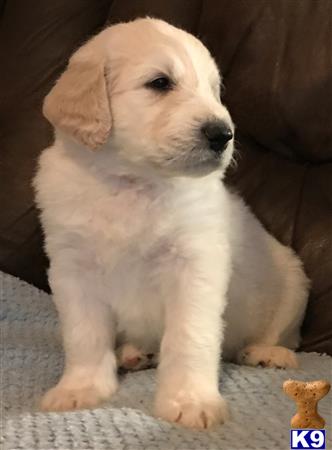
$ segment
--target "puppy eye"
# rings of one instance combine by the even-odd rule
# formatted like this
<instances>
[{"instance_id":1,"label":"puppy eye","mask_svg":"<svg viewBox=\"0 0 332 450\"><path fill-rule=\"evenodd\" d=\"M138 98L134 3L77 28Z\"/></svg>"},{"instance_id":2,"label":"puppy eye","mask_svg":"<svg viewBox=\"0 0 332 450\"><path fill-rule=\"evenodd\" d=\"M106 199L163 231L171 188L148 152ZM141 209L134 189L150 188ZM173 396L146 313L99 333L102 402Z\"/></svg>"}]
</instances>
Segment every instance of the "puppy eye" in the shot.
<instances>
[{"instance_id":1,"label":"puppy eye","mask_svg":"<svg viewBox=\"0 0 332 450\"><path fill-rule=\"evenodd\" d=\"M157 91L161 91L163 92L171 90L173 87L173 83L171 79L167 77L163 76L164 77L159 77L147 83L146 87L153 89Z\"/></svg>"}]
</instances>

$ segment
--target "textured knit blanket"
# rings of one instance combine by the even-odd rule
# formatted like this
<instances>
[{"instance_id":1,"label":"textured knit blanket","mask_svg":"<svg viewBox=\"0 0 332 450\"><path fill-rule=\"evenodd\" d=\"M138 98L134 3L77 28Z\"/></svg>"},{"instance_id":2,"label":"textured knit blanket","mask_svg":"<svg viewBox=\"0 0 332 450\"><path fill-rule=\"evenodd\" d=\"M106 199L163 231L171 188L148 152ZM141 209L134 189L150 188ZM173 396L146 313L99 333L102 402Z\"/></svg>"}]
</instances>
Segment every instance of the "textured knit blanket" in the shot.
<instances>
[{"instance_id":1,"label":"textured knit blanket","mask_svg":"<svg viewBox=\"0 0 332 450\"><path fill-rule=\"evenodd\" d=\"M231 408L232 416L230 421L212 431L190 431L154 418L151 413L155 386L156 370L148 370L124 375L121 380L121 387L110 403L94 410L62 413L38 413L38 400L44 391L55 383L61 374L63 363L63 356L55 311L50 296L13 277L0 273L1 317L1 446L5 449L39 449L156 450L195 450L222 449L227 450L246 449L289 450L289 424L296 405L282 393L282 382L289 378L307 380L324 378L331 380L332 358L315 354L300 354L301 368L297 370L284 370L243 367L231 364L224 364L220 387ZM328 440L326 448L332 449L331 433L332 396L331 392L319 405L321 415L326 419Z\"/></svg>"}]
</instances>

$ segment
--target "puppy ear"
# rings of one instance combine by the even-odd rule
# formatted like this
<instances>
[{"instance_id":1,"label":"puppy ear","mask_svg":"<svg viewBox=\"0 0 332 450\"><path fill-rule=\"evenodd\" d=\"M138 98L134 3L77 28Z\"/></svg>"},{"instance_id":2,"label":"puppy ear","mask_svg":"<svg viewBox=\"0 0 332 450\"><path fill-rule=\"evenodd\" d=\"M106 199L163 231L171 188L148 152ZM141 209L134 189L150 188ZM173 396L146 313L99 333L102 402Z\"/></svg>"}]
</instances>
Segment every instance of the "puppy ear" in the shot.
<instances>
[{"instance_id":1,"label":"puppy ear","mask_svg":"<svg viewBox=\"0 0 332 450\"><path fill-rule=\"evenodd\" d=\"M67 69L61 76L53 88L44 100L43 113L52 125L62 130L71 135L89 148L96 149L107 141L111 128L111 114L108 96L105 73L105 57L100 54L100 50L88 44L75 53L70 60Z\"/></svg>"}]
</instances>

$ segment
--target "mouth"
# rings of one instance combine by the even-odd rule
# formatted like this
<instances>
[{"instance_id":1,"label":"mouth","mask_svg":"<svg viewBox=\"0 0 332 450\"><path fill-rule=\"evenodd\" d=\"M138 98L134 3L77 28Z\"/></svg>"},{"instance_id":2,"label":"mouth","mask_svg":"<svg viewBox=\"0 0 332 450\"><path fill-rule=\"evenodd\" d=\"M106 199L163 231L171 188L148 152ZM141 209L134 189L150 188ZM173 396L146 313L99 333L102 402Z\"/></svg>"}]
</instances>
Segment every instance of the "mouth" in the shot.
<instances>
[{"instance_id":1,"label":"mouth","mask_svg":"<svg viewBox=\"0 0 332 450\"><path fill-rule=\"evenodd\" d=\"M191 162L184 165L183 170L185 172L193 173L199 175L203 176L208 174L217 170L221 167L221 159L219 158L210 158L212 159L207 159L203 161L191 161Z\"/></svg>"},{"instance_id":2,"label":"mouth","mask_svg":"<svg viewBox=\"0 0 332 450\"><path fill-rule=\"evenodd\" d=\"M222 160L222 152L216 152L212 151L204 146L194 146L187 154L184 160L185 165L189 167L197 168L202 167L216 167L220 165Z\"/></svg>"},{"instance_id":3,"label":"mouth","mask_svg":"<svg viewBox=\"0 0 332 450\"><path fill-rule=\"evenodd\" d=\"M188 151L180 156L172 157L168 157L165 159L168 171L174 173L184 175L203 176L208 174L217 170L221 167L222 163L222 154L219 155L210 151L210 150L202 148L193 147L188 153Z\"/></svg>"}]
</instances>

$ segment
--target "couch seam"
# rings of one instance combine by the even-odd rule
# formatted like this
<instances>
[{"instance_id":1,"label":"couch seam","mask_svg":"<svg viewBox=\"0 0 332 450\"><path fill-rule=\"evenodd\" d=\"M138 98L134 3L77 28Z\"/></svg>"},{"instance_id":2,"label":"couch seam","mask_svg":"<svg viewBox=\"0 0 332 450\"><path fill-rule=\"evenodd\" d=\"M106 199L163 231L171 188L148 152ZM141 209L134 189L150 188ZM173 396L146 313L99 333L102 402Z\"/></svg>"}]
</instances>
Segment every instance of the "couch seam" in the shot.
<instances>
[{"instance_id":1,"label":"couch seam","mask_svg":"<svg viewBox=\"0 0 332 450\"><path fill-rule=\"evenodd\" d=\"M294 216L292 231L291 242L291 247L297 251L297 248L295 248L295 243L297 232L299 222L299 218L300 212L302 208L303 202L304 189L308 172L309 168L309 164L305 164L304 167L301 186L299 191L298 198L297 206L295 211Z\"/></svg>"},{"instance_id":2,"label":"couch seam","mask_svg":"<svg viewBox=\"0 0 332 450\"><path fill-rule=\"evenodd\" d=\"M224 78L228 77L232 69L234 63L241 48L243 44L251 33L253 29L255 23L259 20L261 16L264 12L266 8L266 3L263 3L261 7L258 11L256 15L248 25L238 43L234 51L227 68L224 72Z\"/></svg>"}]
</instances>

